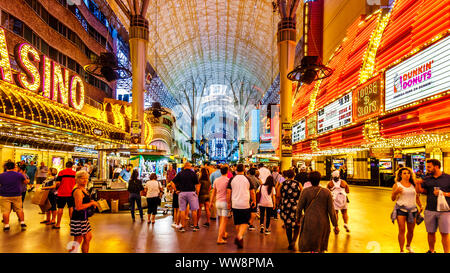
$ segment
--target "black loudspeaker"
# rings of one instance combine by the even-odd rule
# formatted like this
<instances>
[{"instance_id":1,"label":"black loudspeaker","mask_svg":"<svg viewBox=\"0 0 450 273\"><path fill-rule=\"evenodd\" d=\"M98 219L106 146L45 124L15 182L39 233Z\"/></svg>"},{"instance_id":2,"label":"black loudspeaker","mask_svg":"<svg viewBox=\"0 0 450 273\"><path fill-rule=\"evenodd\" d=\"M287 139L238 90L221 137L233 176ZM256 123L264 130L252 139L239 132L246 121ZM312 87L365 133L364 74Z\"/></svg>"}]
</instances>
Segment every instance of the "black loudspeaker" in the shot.
<instances>
[{"instance_id":1,"label":"black loudspeaker","mask_svg":"<svg viewBox=\"0 0 450 273\"><path fill-rule=\"evenodd\" d=\"M162 116L161 109L162 108L160 103L158 102L153 102L152 105L152 113L154 116L154 117L158 118Z\"/></svg>"},{"instance_id":2,"label":"black loudspeaker","mask_svg":"<svg viewBox=\"0 0 450 273\"><path fill-rule=\"evenodd\" d=\"M300 78L301 82L308 84L310 84L316 79L318 71L317 69L319 57L317 56L304 56L301 61L301 65L304 70L303 70Z\"/></svg>"},{"instance_id":3,"label":"black loudspeaker","mask_svg":"<svg viewBox=\"0 0 450 273\"><path fill-rule=\"evenodd\" d=\"M103 66L101 69L101 73L104 78L109 82L114 81L118 79L118 75L117 75L116 71L114 71L112 67L108 66Z\"/></svg>"}]
</instances>

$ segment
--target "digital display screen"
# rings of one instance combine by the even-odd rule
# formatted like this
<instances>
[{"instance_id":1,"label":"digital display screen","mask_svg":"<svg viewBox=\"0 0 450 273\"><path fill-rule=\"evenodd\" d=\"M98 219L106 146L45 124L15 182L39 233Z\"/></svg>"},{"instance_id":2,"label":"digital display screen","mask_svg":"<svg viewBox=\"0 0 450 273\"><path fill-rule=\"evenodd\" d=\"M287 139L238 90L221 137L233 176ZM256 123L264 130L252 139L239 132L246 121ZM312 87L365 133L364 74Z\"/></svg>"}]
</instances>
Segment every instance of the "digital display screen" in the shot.
<instances>
[{"instance_id":1,"label":"digital display screen","mask_svg":"<svg viewBox=\"0 0 450 273\"><path fill-rule=\"evenodd\" d=\"M382 170L392 170L392 161L389 159L385 160L380 160L379 163L379 168Z\"/></svg>"}]
</instances>

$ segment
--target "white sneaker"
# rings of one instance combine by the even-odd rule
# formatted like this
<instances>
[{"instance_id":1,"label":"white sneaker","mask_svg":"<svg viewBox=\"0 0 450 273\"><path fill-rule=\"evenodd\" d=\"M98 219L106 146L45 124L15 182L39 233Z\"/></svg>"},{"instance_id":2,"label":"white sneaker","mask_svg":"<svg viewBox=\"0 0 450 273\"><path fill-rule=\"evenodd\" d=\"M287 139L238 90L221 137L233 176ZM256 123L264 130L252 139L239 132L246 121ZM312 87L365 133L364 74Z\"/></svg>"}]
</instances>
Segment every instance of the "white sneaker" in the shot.
<instances>
[{"instance_id":1,"label":"white sneaker","mask_svg":"<svg viewBox=\"0 0 450 273\"><path fill-rule=\"evenodd\" d=\"M406 246L406 250L410 253L415 253L413 250L410 246Z\"/></svg>"},{"instance_id":2,"label":"white sneaker","mask_svg":"<svg viewBox=\"0 0 450 273\"><path fill-rule=\"evenodd\" d=\"M174 223L172 223L171 226L175 228L178 226Z\"/></svg>"},{"instance_id":3,"label":"white sneaker","mask_svg":"<svg viewBox=\"0 0 450 273\"><path fill-rule=\"evenodd\" d=\"M183 226L180 224L179 224L175 226L177 227L175 228L179 229Z\"/></svg>"}]
</instances>

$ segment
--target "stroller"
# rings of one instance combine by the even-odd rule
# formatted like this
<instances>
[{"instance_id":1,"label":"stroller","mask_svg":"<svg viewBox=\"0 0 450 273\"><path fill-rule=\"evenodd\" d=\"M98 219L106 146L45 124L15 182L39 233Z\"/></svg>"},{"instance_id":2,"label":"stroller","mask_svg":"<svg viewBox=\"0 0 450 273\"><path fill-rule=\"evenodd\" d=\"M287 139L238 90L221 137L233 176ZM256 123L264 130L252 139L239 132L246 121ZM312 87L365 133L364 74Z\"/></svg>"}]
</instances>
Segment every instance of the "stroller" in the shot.
<instances>
[{"instance_id":1,"label":"stroller","mask_svg":"<svg viewBox=\"0 0 450 273\"><path fill-rule=\"evenodd\" d=\"M170 209L171 212L172 210L172 205L173 195L167 189L167 187L165 187L164 190L164 192L161 198L161 203L159 207L158 208L158 212L160 212L164 215L167 215Z\"/></svg>"}]
</instances>

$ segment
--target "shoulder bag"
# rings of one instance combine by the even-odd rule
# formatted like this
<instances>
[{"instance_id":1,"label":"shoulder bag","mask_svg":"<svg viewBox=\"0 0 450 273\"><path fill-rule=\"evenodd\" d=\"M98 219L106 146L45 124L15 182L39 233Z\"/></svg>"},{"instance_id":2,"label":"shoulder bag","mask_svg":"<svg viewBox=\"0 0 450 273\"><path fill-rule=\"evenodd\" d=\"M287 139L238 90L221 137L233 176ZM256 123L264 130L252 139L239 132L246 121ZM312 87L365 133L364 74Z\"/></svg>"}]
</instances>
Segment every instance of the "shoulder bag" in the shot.
<instances>
[{"instance_id":1,"label":"shoulder bag","mask_svg":"<svg viewBox=\"0 0 450 273\"><path fill-rule=\"evenodd\" d=\"M261 199L261 187L260 185L256 192L256 202L257 204L260 203Z\"/></svg>"},{"instance_id":2,"label":"shoulder bag","mask_svg":"<svg viewBox=\"0 0 450 273\"><path fill-rule=\"evenodd\" d=\"M305 217L304 217L308 209L310 208L312 204L317 198L319 194L322 189L323 188L319 188L318 192L317 193L313 199L309 204L307 208L306 208L304 213L301 217L300 222L302 228L303 228L304 220Z\"/></svg>"}]
</instances>

